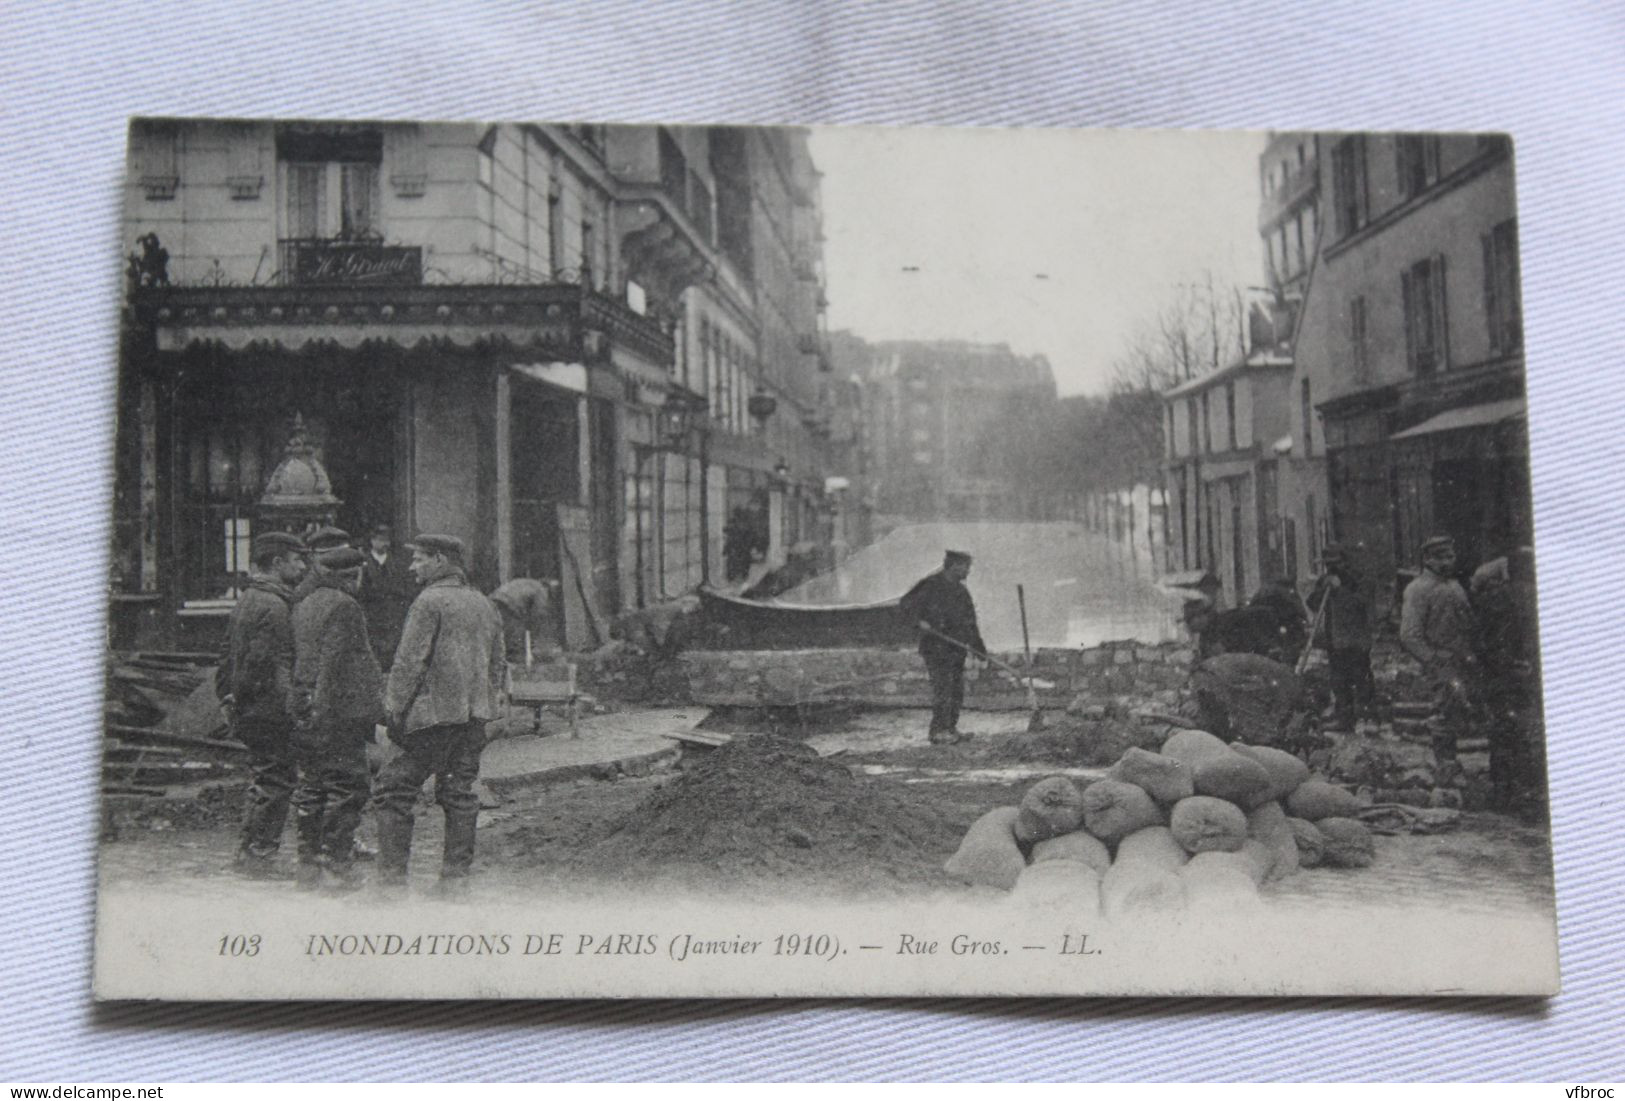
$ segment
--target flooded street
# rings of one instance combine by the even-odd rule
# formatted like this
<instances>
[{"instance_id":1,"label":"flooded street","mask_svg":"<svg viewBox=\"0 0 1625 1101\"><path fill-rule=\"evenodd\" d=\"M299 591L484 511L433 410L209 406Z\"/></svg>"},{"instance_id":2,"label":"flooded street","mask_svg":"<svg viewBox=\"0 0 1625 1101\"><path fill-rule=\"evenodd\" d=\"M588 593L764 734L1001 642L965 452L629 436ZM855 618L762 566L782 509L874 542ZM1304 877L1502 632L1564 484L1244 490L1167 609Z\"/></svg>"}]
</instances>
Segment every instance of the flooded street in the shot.
<instances>
[{"instance_id":1,"label":"flooded street","mask_svg":"<svg viewBox=\"0 0 1625 1101\"><path fill-rule=\"evenodd\" d=\"M1087 647L1109 640L1168 641L1180 638L1179 601L1157 586L1153 552L1144 539L1113 538L1073 522L948 522L911 524L893 530L875 543L856 551L830 573L811 580L779 598L787 603L818 604L870 603L896 599L922 576L940 567L944 549L963 550L976 560L967 584L975 600L984 640L995 651L1018 651L1023 643L1017 584L1023 585L1032 647Z\"/></svg>"}]
</instances>

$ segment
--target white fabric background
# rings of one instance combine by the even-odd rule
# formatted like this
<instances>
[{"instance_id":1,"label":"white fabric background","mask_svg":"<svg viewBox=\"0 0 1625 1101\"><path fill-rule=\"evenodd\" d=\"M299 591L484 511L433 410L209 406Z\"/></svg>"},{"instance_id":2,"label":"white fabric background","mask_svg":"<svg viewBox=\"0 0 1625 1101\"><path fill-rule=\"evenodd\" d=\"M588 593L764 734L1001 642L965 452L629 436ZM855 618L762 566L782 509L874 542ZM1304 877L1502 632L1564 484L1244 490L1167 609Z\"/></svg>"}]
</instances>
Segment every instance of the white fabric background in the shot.
<instances>
[{"instance_id":1,"label":"white fabric background","mask_svg":"<svg viewBox=\"0 0 1625 1101\"><path fill-rule=\"evenodd\" d=\"M360 1079L1097 1079L1615 1080L1622 1072L1620 763L1625 539L1615 483L1625 464L1619 374L1625 362L1623 257L1625 15L1585 2L1319 5L1183 2L1134 12L1127 5L1035 3L451 3L97 4L12 0L0 32L3 208L0 446L0 624L0 1076L15 1082ZM1506 129L1517 137L1532 435L1565 993L1549 1001L1154 1000L93 1006L89 994L101 644L113 411L115 305L121 288L118 192L127 116L140 113L679 121Z\"/></svg>"}]
</instances>

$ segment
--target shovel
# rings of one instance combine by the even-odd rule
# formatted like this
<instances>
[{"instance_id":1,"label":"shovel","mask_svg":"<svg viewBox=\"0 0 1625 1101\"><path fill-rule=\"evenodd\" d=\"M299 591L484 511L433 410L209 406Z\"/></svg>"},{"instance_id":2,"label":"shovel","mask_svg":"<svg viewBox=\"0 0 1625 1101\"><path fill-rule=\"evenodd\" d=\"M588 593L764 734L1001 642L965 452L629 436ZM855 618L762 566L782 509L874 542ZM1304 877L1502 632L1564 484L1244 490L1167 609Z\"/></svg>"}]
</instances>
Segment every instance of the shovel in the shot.
<instances>
[{"instance_id":1,"label":"shovel","mask_svg":"<svg viewBox=\"0 0 1625 1101\"><path fill-rule=\"evenodd\" d=\"M1031 712L1027 729L1031 732L1043 729L1045 725L1043 712L1038 703L1035 688L1031 676L1025 676L1017 669L986 654L979 654L966 644L935 630L922 622L918 626L925 633L950 644L966 652L969 656L982 658L992 665L1010 674L1027 687L1027 702Z\"/></svg>"}]
</instances>

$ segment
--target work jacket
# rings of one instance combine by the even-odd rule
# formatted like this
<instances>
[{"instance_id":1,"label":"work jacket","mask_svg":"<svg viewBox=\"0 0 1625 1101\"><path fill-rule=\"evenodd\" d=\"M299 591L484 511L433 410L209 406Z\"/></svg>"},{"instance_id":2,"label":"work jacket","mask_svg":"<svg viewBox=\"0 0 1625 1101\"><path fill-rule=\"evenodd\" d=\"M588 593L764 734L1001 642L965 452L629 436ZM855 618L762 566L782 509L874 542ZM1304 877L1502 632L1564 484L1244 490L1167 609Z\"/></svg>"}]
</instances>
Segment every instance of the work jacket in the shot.
<instances>
[{"instance_id":1,"label":"work jacket","mask_svg":"<svg viewBox=\"0 0 1625 1101\"><path fill-rule=\"evenodd\" d=\"M291 590L272 579L256 578L241 595L228 620L220 665L216 674L216 694L222 699L233 697L236 720L256 722L287 722L293 651L290 617Z\"/></svg>"},{"instance_id":2,"label":"work jacket","mask_svg":"<svg viewBox=\"0 0 1625 1101\"><path fill-rule=\"evenodd\" d=\"M1468 663L1473 659L1475 633L1471 608L1460 582L1425 571L1406 587L1403 596L1400 639L1405 650L1430 669Z\"/></svg>"},{"instance_id":3,"label":"work jacket","mask_svg":"<svg viewBox=\"0 0 1625 1101\"><path fill-rule=\"evenodd\" d=\"M486 596L469 586L460 569L429 582L410 606L387 683L384 702L388 713L401 719L401 727L408 732L437 726L456 725L495 719L497 700L503 689L506 672L503 627L496 608Z\"/></svg>"},{"instance_id":4,"label":"work jacket","mask_svg":"<svg viewBox=\"0 0 1625 1101\"><path fill-rule=\"evenodd\" d=\"M358 602L331 576L321 575L312 590L294 606L291 619L294 645L293 692L289 710L296 720L306 720L319 729L338 723L378 720L381 716L382 675L371 647L363 612Z\"/></svg>"},{"instance_id":5,"label":"work jacket","mask_svg":"<svg viewBox=\"0 0 1625 1101\"><path fill-rule=\"evenodd\" d=\"M976 655L986 655L986 646L979 631L973 599L964 584L949 577L943 571L937 571L918 581L899 602L900 611L912 626L924 621L935 631L961 643ZM919 641L919 652L927 657L964 655L964 650L922 630Z\"/></svg>"}]
</instances>

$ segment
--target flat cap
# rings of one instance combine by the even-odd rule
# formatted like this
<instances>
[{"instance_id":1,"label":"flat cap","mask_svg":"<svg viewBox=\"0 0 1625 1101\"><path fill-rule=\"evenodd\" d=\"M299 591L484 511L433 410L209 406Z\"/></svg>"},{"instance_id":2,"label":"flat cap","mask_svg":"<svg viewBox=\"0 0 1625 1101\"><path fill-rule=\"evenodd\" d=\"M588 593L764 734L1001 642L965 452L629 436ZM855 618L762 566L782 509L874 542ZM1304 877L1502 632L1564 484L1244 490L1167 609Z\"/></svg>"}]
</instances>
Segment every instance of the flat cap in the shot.
<instances>
[{"instance_id":1,"label":"flat cap","mask_svg":"<svg viewBox=\"0 0 1625 1101\"><path fill-rule=\"evenodd\" d=\"M1425 540L1421 548L1421 554L1425 556L1438 550L1454 550L1455 546L1453 538L1447 535L1434 535Z\"/></svg>"},{"instance_id":2,"label":"flat cap","mask_svg":"<svg viewBox=\"0 0 1625 1101\"><path fill-rule=\"evenodd\" d=\"M387 522L379 522L372 525L368 532L373 535L384 535L388 536L393 534L393 528L391 524Z\"/></svg>"},{"instance_id":3,"label":"flat cap","mask_svg":"<svg viewBox=\"0 0 1625 1101\"><path fill-rule=\"evenodd\" d=\"M253 537L251 544L251 557L257 561L266 557L291 553L305 554L308 549L304 542L297 536L287 532L274 531L262 533Z\"/></svg>"},{"instance_id":4,"label":"flat cap","mask_svg":"<svg viewBox=\"0 0 1625 1101\"><path fill-rule=\"evenodd\" d=\"M331 570L342 570L355 568L364 564L365 556L358 550L349 546L342 546L317 552L316 561L321 567Z\"/></svg>"},{"instance_id":5,"label":"flat cap","mask_svg":"<svg viewBox=\"0 0 1625 1101\"><path fill-rule=\"evenodd\" d=\"M334 526L326 525L319 528L307 537L306 542L309 549L316 552L342 546L348 545L350 541L350 533Z\"/></svg>"},{"instance_id":6,"label":"flat cap","mask_svg":"<svg viewBox=\"0 0 1625 1101\"><path fill-rule=\"evenodd\" d=\"M462 540L452 535L429 533L419 534L409 545L409 549L420 549L426 552L441 554L461 562L465 554L465 545Z\"/></svg>"},{"instance_id":7,"label":"flat cap","mask_svg":"<svg viewBox=\"0 0 1625 1101\"><path fill-rule=\"evenodd\" d=\"M1346 560L1347 555L1343 548L1339 545L1335 544L1328 544L1322 551L1320 558L1324 562L1340 562Z\"/></svg>"},{"instance_id":8,"label":"flat cap","mask_svg":"<svg viewBox=\"0 0 1625 1101\"><path fill-rule=\"evenodd\" d=\"M965 552L954 550L946 550L944 558L944 564L967 563L972 562L972 556Z\"/></svg>"}]
</instances>

